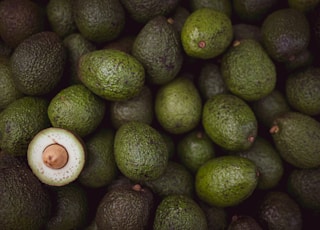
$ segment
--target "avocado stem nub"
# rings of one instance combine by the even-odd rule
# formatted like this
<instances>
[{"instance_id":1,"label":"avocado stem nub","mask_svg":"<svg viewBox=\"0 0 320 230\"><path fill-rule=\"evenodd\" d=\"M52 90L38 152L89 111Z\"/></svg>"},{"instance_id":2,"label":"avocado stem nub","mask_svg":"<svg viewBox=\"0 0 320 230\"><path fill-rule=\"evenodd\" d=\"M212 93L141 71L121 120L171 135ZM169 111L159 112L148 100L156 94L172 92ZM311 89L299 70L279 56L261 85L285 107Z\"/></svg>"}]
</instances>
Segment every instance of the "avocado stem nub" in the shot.
<instances>
[{"instance_id":1,"label":"avocado stem nub","mask_svg":"<svg viewBox=\"0 0 320 230\"><path fill-rule=\"evenodd\" d=\"M253 136L249 136L248 139L249 142L252 143L255 141L255 137Z\"/></svg>"},{"instance_id":2,"label":"avocado stem nub","mask_svg":"<svg viewBox=\"0 0 320 230\"><path fill-rule=\"evenodd\" d=\"M232 47L235 47L239 45L240 45L241 42L239 40L235 40L232 45L234 46Z\"/></svg>"},{"instance_id":3,"label":"avocado stem nub","mask_svg":"<svg viewBox=\"0 0 320 230\"><path fill-rule=\"evenodd\" d=\"M199 41L198 46L200 48L205 48L206 44L206 42L204 41Z\"/></svg>"},{"instance_id":4,"label":"avocado stem nub","mask_svg":"<svg viewBox=\"0 0 320 230\"><path fill-rule=\"evenodd\" d=\"M174 23L174 19L170 17L170 18L167 19L167 21L169 24L173 24Z\"/></svg>"},{"instance_id":5,"label":"avocado stem nub","mask_svg":"<svg viewBox=\"0 0 320 230\"><path fill-rule=\"evenodd\" d=\"M42 159L45 165L53 169L59 169L65 166L68 161L68 153L66 149L62 146L58 144L52 144L45 148L45 149L42 154Z\"/></svg>"},{"instance_id":6,"label":"avocado stem nub","mask_svg":"<svg viewBox=\"0 0 320 230\"><path fill-rule=\"evenodd\" d=\"M142 191L142 188L140 184L136 184L132 186L132 189L135 191Z\"/></svg>"},{"instance_id":7,"label":"avocado stem nub","mask_svg":"<svg viewBox=\"0 0 320 230\"><path fill-rule=\"evenodd\" d=\"M271 133L269 134L274 134L278 132L279 130L279 126L277 125L275 125L271 127L269 131Z\"/></svg>"}]
</instances>

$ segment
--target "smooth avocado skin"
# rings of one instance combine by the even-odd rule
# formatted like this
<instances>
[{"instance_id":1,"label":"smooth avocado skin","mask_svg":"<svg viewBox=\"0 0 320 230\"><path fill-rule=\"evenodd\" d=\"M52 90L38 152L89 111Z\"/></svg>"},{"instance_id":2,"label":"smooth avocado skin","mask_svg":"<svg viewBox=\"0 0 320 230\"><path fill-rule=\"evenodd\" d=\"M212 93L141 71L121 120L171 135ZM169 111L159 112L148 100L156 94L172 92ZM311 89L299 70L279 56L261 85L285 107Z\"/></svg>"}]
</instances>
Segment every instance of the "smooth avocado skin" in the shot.
<instances>
[{"instance_id":1,"label":"smooth avocado skin","mask_svg":"<svg viewBox=\"0 0 320 230\"><path fill-rule=\"evenodd\" d=\"M135 58L129 54L118 50L104 49L106 50L96 50L83 55L79 61L78 73L81 82L93 92L99 96L107 100L114 101L126 100L133 97L139 93L145 82L145 70L141 63Z\"/></svg>"},{"instance_id":2,"label":"smooth avocado skin","mask_svg":"<svg viewBox=\"0 0 320 230\"><path fill-rule=\"evenodd\" d=\"M213 141L214 143L227 150L244 150L251 147L257 134L257 130L258 130L256 117L252 110L246 102L237 96L230 94L219 94L206 101L203 107L202 118L202 123L205 131Z\"/></svg>"},{"instance_id":3,"label":"smooth avocado skin","mask_svg":"<svg viewBox=\"0 0 320 230\"><path fill-rule=\"evenodd\" d=\"M121 126L117 131L115 135L114 146L115 161L119 169L125 176L134 181L141 182L159 178L165 171L168 163L168 149L165 141L160 133L155 129L146 123L135 121L131 121Z\"/></svg>"},{"instance_id":4,"label":"smooth avocado skin","mask_svg":"<svg viewBox=\"0 0 320 230\"><path fill-rule=\"evenodd\" d=\"M320 164L320 156L319 152L320 148L320 124L317 120L312 117L308 115L303 114L299 112L286 112L275 119L273 125L270 130L275 146L281 156L285 161L298 168L309 168L318 167Z\"/></svg>"},{"instance_id":5,"label":"smooth avocado skin","mask_svg":"<svg viewBox=\"0 0 320 230\"><path fill-rule=\"evenodd\" d=\"M146 70L147 76L146 76L148 81L153 84L164 84L174 79L180 70L183 62L183 56L180 38L178 33L172 24L170 24L167 18L163 16L157 16L147 22L137 35L134 41L132 49L132 55L138 59L142 63Z\"/></svg>"},{"instance_id":6,"label":"smooth avocado skin","mask_svg":"<svg viewBox=\"0 0 320 230\"><path fill-rule=\"evenodd\" d=\"M262 42L266 50L273 60L280 62L286 62L293 58L297 55L302 51L307 48L310 40L310 27L307 19L305 15L301 12L295 9L289 8L284 8L272 12L265 18L261 26Z\"/></svg>"},{"instance_id":7,"label":"smooth avocado skin","mask_svg":"<svg viewBox=\"0 0 320 230\"><path fill-rule=\"evenodd\" d=\"M258 100L266 96L275 88L277 77L275 65L260 43L252 39L245 39L243 40L235 41L229 49L223 56L221 64L221 70L224 81L228 89L234 94L247 101L253 101Z\"/></svg>"},{"instance_id":8,"label":"smooth avocado skin","mask_svg":"<svg viewBox=\"0 0 320 230\"><path fill-rule=\"evenodd\" d=\"M246 158L238 156L222 156L210 159L198 169L195 178L195 187L196 193L201 200L216 207L229 207L237 205L249 197L256 188L258 181L258 169L254 162Z\"/></svg>"}]
</instances>

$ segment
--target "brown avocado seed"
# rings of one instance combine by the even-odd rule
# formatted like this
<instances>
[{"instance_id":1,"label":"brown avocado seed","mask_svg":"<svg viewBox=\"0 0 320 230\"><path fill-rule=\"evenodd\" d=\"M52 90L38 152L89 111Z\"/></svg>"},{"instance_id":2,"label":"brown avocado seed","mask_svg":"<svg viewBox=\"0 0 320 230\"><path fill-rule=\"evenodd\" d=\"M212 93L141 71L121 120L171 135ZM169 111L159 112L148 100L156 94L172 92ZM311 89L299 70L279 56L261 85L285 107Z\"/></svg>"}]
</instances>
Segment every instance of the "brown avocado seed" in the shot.
<instances>
[{"instance_id":1,"label":"brown avocado seed","mask_svg":"<svg viewBox=\"0 0 320 230\"><path fill-rule=\"evenodd\" d=\"M68 161L68 153L66 149L62 146L58 144L52 144L45 148L45 149L42 154L42 159L45 165L53 169L59 169L65 166Z\"/></svg>"}]
</instances>

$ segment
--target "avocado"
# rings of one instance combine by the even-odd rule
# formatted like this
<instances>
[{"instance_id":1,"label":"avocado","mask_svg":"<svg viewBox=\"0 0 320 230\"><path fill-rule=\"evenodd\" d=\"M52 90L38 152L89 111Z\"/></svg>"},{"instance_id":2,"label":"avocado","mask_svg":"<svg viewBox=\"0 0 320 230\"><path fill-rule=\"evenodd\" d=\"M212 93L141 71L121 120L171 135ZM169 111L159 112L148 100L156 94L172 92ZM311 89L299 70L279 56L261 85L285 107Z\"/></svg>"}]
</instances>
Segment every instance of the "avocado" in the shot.
<instances>
[{"instance_id":1,"label":"avocado","mask_svg":"<svg viewBox=\"0 0 320 230\"><path fill-rule=\"evenodd\" d=\"M165 16L158 16L148 21L138 33L134 41L132 49L132 55L144 65L147 74L145 79L152 84L164 84L170 81L176 77L181 68L183 60L183 55L180 41L178 33L172 24L171 25Z\"/></svg>"},{"instance_id":2,"label":"avocado","mask_svg":"<svg viewBox=\"0 0 320 230\"><path fill-rule=\"evenodd\" d=\"M197 203L197 202L190 197L185 195L172 194L164 197L158 205L156 209L153 225L153 230L176 229L192 230L194 229L203 230L207 230L208 228L206 217L204 212Z\"/></svg>"},{"instance_id":3,"label":"avocado","mask_svg":"<svg viewBox=\"0 0 320 230\"><path fill-rule=\"evenodd\" d=\"M232 219L228 226L227 230L262 230L262 228L256 219L251 216L247 215L236 215L232 216Z\"/></svg>"},{"instance_id":4,"label":"avocado","mask_svg":"<svg viewBox=\"0 0 320 230\"><path fill-rule=\"evenodd\" d=\"M110 110L110 119L112 124L114 128L118 129L122 125L127 122L132 121L139 121L144 122L148 124L152 123L154 117L154 113L153 106L154 108L153 94L150 87L148 85L144 85L140 92L134 97L124 101L115 101L110 103L109 112Z\"/></svg>"},{"instance_id":5,"label":"avocado","mask_svg":"<svg viewBox=\"0 0 320 230\"><path fill-rule=\"evenodd\" d=\"M21 92L28 95L44 95L50 93L56 88L62 77L66 60L66 50L61 39L55 32L49 31L44 31L33 35L22 41L15 49L10 58L10 67L12 71L14 83Z\"/></svg>"},{"instance_id":6,"label":"avocado","mask_svg":"<svg viewBox=\"0 0 320 230\"><path fill-rule=\"evenodd\" d=\"M9 58L12 52L13 52L13 48L12 48L7 44L5 43L1 37L0 38L0 57L4 57Z\"/></svg>"},{"instance_id":7,"label":"avocado","mask_svg":"<svg viewBox=\"0 0 320 230\"><path fill-rule=\"evenodd\" d=\"M74 20L72 6L72 0L50 0L46 6L46 14L52 31L56 32L59 36L63 38L71 34L76 32L77 28Z\"/></svg>"},{"instance_id":8,"label":"avocado","mask_svg":"<svg viewBox=\"0 0 320 230\"><path fill-rule=\"evenodd\" d=\"M121 36L118 38L105 44L103 47L103 49L114 49L119 50L125 52L129 54L132 54L132 49L134 41L136 37L136 35L128 34L129 35L125 34L122 36Z\"/></svg>"},{"instance_id":9,"label":"avocado","mask_svg":"<svg viewBox=\"0 0 320 230\"><path fill-rule=\"evenodd\" d=\"M320 191L319 180L320 170L319 166L315 168L307 169L295 169L290 172L287 182L287 190L290 195L295 199L302 208L313 211L315 213L319 213L320 209L320 199L318 195Z\"/></svg>"},{"instance_id":10,"label":"avocado","mask_svg":"<svg viewBox=\"0 0 320 230\"><path fill-rule=\"evenodd\" d=\"M0 82L0 93L1 91L0 98L0 111L7 107L10 103L23 96L23 95L16 87L13 81L12 76L12 72L10 68L9 62L9 58L4 57L0 58L0 77L1 75Z\"/></svg>"},{"instance_id":11,"label":"avocado","mask_svg":"<svg viewBox=\"0 0 320 230\"><path fill-rule=\"evenodd\" d=\"M285 70L289 73L302 70L309 67L313 65L315 58L315 54L309 48L304 49L293 58L284 63Z\"/></svg>"},{"instance_id":12,"label":"avocado","mask_svg":"<svg viewBox=\"0 0 320 230\"><path fill-rule=\"evenodd\" d=\"M125 229L129 230L142 229L150 229L148 228L154 207L154 195L149 189L138 184L130 185L132 184L123 184L112 188L113 189L109 189L100 201L97 208L96 212L95 221L98 229Z\"/></svg>"},{"instance_id":13,"label":"avocado","mask_svg":"<svg viewBox=\"0 0 320 230\"><path fill-rule=\"evenodd\" d=\"M221 65L214 62L210 60L211 61L203 62L203 63L200 68L199 75L196 81L197 84L196 84L203 99L204 100L210 99L213 96L220 93L227 93L228 91L227 87L222 76L221 69Z\"/></svg>"},{"instance_id":14,"label":"avocado","mask_svg":"<svg viewBox=\"0 0 320 230\"><path fill-rule=\"evenodd\" d=\"M204 212L207 220L208 228L208 229L215 230L225 230L227 227L228 223L228 215L229 215L226 209L227 208L217 207L213 206L208 204L207 203L197 199L197 202L201 208Z\"/></svg>"},{"instance_id":15,"label":"avocado","mask_svg":"<svg viewBox=\"0 0 320 230\"><path fill-rule=\"evenodd\" d=\"M232 8L233 8L231 0L222 0L224 1L218 0L191 0L190 3L190 7L192 11L194 11L201 8L211 8L226 14L229 17L233 16L232 15Z\"/></svg>"},{"instance_id":16,"label":"avocado","mask_svg":"<svg viewBox=\"0 0 320 230\"><path fill-rule=\"evenodd\" d=\"M125 12L123 7L119 0L93 0L89 1L83 0L75 0L72 7L74 20L77 28L84 37L89 40L96 43L102 43L110 41L116 39L120 34L122 32L125 25Z\"/></svg>"},{"instance_id":17,"label":"avocado","mask_svg":"<svg viewBox=\"0 0 320 230\"><path fill-rule=\"evenodd\" d=\"M79 229L86 225L88 220L88 200L87 195L83 187L76 183L71 183L64 186L50 187L48 188L51 194L53 200L53 209L52 214L49 220L46 225L47 230L73 229Z\"/></svg>"},{"instance_id":18,"label":"avocado","mask_svg":"<svg viewBox=\"0 0 320 230\"><path fill-rule=\"evenodd\" d=\"M262 42L267 52L274 61L281 62L285 62L291 60L309 46L310 38L310 26L308 21L305 15L301 12L295 9L289 8L282 8L271 12L263 21L261 27L262 38Z\"/></svg>"},{"instance_id":19,"label":"avocado","mask_svg":"<svg viewBox=\"0 0 320 230\"><path fill-rule=\"evenodd\" d=\"M275 230L279 229L284 230L302 230L302 215L301 210L299 206L296 201L292 198L285 192L277 190L273 190L268 192L263 196L261 201L258 205L258 220L262 227L266 229Z\"/></svg>"},{"instance_id":20,"label":"avocado","mask_svg":"<svg viewBox=\"0 0 320 230\"><path fill-rule=\"evenodd\" d=\"M249 150L243 151L234 152L233 154L239 155L239 156L247 158L253 161L257 165L259 173L259 179L258 183L257 188L262 189L269 189L273 188L278 185L284 173L284 168L282 160L280 155L274 147L272 142L271 142L265 138L258 136L253 144Z\"/></svg>"},{"instance_id":21,"label":"avocado","mask_svg":"<svg viewBox=\"0 0 320 230\"><path fill-rule=\"evenodd\" d=\"M25 163L25 162L16 157L7 154L2 151L0 153L0 213L1 213L0 217L1 229L33 230L40 230L44 228L51 215L51 208L52 204L48 190L44 188L38 179L34 175Z\"/></svg>"},{"instance_id":22,"label":"avocado","mask_svg":"<svg viewBox=\"0 0 320 230\"><path fill-rule=\"evenodd\" d=\"M195 187L196 193L199 199L215 207L229 207L237 205L247 199L253 192L257 186L259 175L257 165L251 160L243 157L232 155L222 155L209 160L200 167L197 172L195 178Z\"/></svg>"},{"instance_id":23,"label":"avocado","mask_svg":"<svg viewBox=\"0 0 320 230\"><path fill-rule=\"evenodd\" d=\"M216 144L224 149L233 151L250 149L257 135L258 129L258 124L255 115L249 105L243 100L237 96L232 94L218 94L206 101L203 107L202 118L202 124L205 131L213 141Z\"/></svg>"},{"instance_id":24,"label":"avocado","mask_svg":"<svg viewBox=\"0 0 320 230\"><path fill-rule=\"evenodd\" d=\"M178 6L180 2L180 0L163 1L161 0L120 0L121 3L124 7L128 13L130 18L131 19L142 24L146 23L153 18L159 16L166 16L174 11Z\"/></svg>"},{"instance_id":25,"label":"avocado","mask_svg":"<svg viewBox=\"0 0 320 230\"><path fill-rule=\"evenodd\" d=\"M46 112L49 104L47 100L41 97L31 96L23 96L8 105L0 114L0 148L7 153L13 155L26 155L27 151L28 145L32 138L41 130L46 128L50 126L50 121Z\"/></svg>"},{"instance_id":26,"label":"avocado","mask_svg":"<svg viewBox=\"0 0 320 230\"><path fill-rule=\"evenodd\" d=\"M246 23L239 23L241 22L234 24L233 25L234 40L252 39L257 41L261 43L262 40L261 27L257 25Z\"/></svg>"},{"instance_id":27,"label":"avocado","mask_svg":"<svg viewBox=\"0 0 320 230\"><path fill-rule=\"evenodd\" d=\"M190 14L190 10L184 6L178 5L178 6L172 13L168 19L170 22L170 17L173 21L172 24L180 35L183 25Z\"/></svg>"},{"instance_id":28,"label":"avocado","mask_svg":"<svg viewBox=\"0 0 320 230\"><path fill-rule=\"evenodd\" d=\"M269 128L271 127L274 120L274 119L282 113L287 112L292 110L283 91L281 91L277 88L274 89L274 90L264 97L258 100L251 103L251 107L261 125L263 125Z\"/></svg>"},{"instance_id":29,"label":"avocado","mask_svg":"<svg viewBox=\"0 0 320 230\"><path fill-rule=\"evenodd\" d=\"M185 166L181 164L171 160L168 163L168 164L164 173L158 178L154 180L146 181L144 184L148 187L157 195L161 197L164 197L171 194L182 194L187 195L191 197L193 196L194 188L194 180L193 175L189 172Z\"/></svg>"},{"instance_id":30,"label":"avocado","mask_svg":"<svg viewBox=\"0 0 320 230\"><path fill-rule=\"evenodd\" d=\"M122 125L116 132L114 142L114 153L117 166L122 173L124 175L133 181L140 182L157 179L164 173L168 164L168 149L165 141L159 131L151 126L145 123L137 121L131 121Z\"/></svg>"},{"instance_id":31,"label":"avocado","mask_svg":"<svg viewBox=\"0 0 320 230\"><path fill-rule=\"evenodd\" d=\"M13 48L17 47L21 42L30 36L37 33L44 31L45 27L45 22L46 16L39 5L33 1L29 0L4 0L0 2L0 36L6 44Z\"/></svg>"},{"instance_id":32,"label":"avocado","mask_svg":"<svg viewBox=\"0 0 320 230\"><path fill-rule=\"evenodd\" d=\"M320 67L310 67L305 69L291 74L286 78L285 87L285 94L289 104L293 108L298 111L308 115L314 116L320 114Z\"/></svg>"},{"instance_id":33,"label":"avocado","mask_svg":"<svg viewBox=\"0 0 320 230\"><path fill-rule=\"evenodd\" d=\"M81 82L94 93L104 99L111 101L118 101L130 99L139 93L145 83L145 70L142 64L133 56L120 50L106 49L102 49L100 50L96 50L85 54L80 57L78 68L78 75Z\"/></svg>"},{"instance_id":34,"label":"avocado","mask_svg":"<svg viewBox=\"0 0 320 230\"><path fill-rule=\"evenodd\" d=\"M319 140L320 136L320 123L314 118L308 115L297 112L286 112L279 116L274 120L273 125L270 129L271 135L276 148L283 159L290 164L296 167L301 168L311 168L316 167L320 165L320 153L319 155L320 144Z\"/></svg>"},{"instance_id":35,"label":"avocado","mask_svg":"<svg viewBox=\"0 0 320 230\"><path fill-rule=\"evenodd\" d=\"M243 39L245 40L234 41L233 45L228 50L222 57L221 66L221 72L225 83L230 92L238 96L247 101L253 101L258 100L267 95L275 88L276 84L277 76L275 64L273 62L260 43L252 39Z\"/></svg>"},{"instance_id":36,"label":"avocado","mask_svg":"<svg viewBox=\"0 0 320 230\"><path fill-rule=\"evenodd\" d=\"M156 93L155 98L154 104L155 110L155 115L157 120L162 128L168 132L174 134L181 134L190 131L194 128L199 124L201 119L202 103L201 97L199 92L194 83L189 79L183 76L180 76L175 79L159 88Z\"/></svg>"}]
</instances>

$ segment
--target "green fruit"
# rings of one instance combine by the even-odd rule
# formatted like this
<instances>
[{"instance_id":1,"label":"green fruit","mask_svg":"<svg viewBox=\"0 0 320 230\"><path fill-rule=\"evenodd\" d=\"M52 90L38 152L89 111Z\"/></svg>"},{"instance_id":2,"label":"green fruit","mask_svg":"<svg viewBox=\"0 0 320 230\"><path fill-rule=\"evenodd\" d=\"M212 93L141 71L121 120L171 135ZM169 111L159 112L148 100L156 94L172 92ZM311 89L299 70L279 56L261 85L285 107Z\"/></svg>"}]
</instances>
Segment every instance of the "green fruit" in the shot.
<instances>
[{"instance_id":1,"label":"green fruit","mask_svg":"<svg viewBox=\"0 0 320 230\"><path fill-rule=\"evenodd\" d=\"M101 122L104 116L105 112L106 105L103 99L92 93L91 91L81 84L75 84L77 85L72 85L63 89L54 96L51 100L47 112L51 123L53 127L57 127L67 129L74 132L82 137L87 135L93 132L98 126Z\"/></svg>"},{"instance_id":2,"label":"green fruit","mask_svg":"<svg viewBox=\"0 0 320 230\"><path fill-rule=\"evenodd\" d=\"M282 160L279 154L273 146L268 140L258 136L250 149L245 151L236 152L235 154L247 158L251 160L255 163L258 168L259 174L259 179L258 183L257 188L262 189L269 189L273 188L278 185L284 173L284 168Z\"/></svg>"},{"instance_id":3,"label":"green fruit","mask_svg":"<svg viewBox=\"0 0 320 230\"><path fill-rule=\"evenodd\" d=\"M289 196L286 192L276 191L271 191L265 194L258 206L258 217L259 221L265 229L275 230L279 229L286 230L302 230L302 215L301 210L299 206L296 201Z\"/></svg>"},{"instance_id":4,"label":"green fruit","mask_svg":"<svg viewBox=\"0 0 320 230\"><path fill-rule=\"evenodd\" d=\"M154 180L148 181L145 182L145 185L152 189L154 193L162 197L173 194L178 194L187 195L191 197L193 196L194 188L194 179L192 175L183 165L178 163L174 161L169 161L166 169L164 173L158 178Z\"/></svg>"},{"instance_id":5,"label":"green fruit","mask_svg":"<svg viewBox=\"0 0 320 230\"><path fill-rule=\"evenodd\" d=\"M233 24L234 40L252 39L257 41L261 43L262 39L261 31L261 27L259 27L259 26L246 23L236 23L238 24Z\"/></svg>"},{"instance_id":6,"label":"green fruit","mask_svg":"<svg viewBox=\"0 0 320 230\"><path fill-rule=\"evenodd\" d=\"M201 8L211 8L223 13L224 13L229 17L233 16L232 15L232 5L230 0L222 0L224 1L218 0L191 0L190 3L191 10L194 11Z\"/></svg>"},{"instance_id":7,"label":"green fruit","mask_svg":"<svg viewBox=\"0 0 320 230\"><path fill-rule=\"evenodd\" d=\"M165 16L157 16L147 22L137 35L134 41L132 49L132 53L144 66L147 74L146 76L148 81L154 84L165 84L175 78L179 72L183 61L183 55L179 36L172 24L171 25Z\"/></svg>"},{"instance_id":8,"label":"green fruit","mask_svg":"<svg viewBox=\"0 0 320 230\"><path fill-rule=\"evenodd\" d=\"M100 188L109 184L116 178L118 172L114 157L113 145L114 143L114 131L110 129L102 129L98 130L88 138L85 142L87 153L85 165L79 176L78 181L83 185L87 187L94 188Z\"/></svg>"},{"instance_id":9,"label":"green fruit","mask_svg":"<svg viewBox=\"0 0 320 230\"><path fill-rule=\"evenodd\" d=\"M306 49L309 44L310 36L310 26L306 17L303 13L297 10L290 8L283 8L274 11L269 14L264 20L261 26L262 42L267 51L271 58L278 62L285 62L294 58L305 49Z\"/></svg>"},{"instance_id":10,"label":"green fruit","mask_svg":"<svg viewBox=\"0 0 320 230\"><path fill-rule=\"evenodd\" d=\"M231 222L228 226L227 230L263 230L262 228L256 219L251 216L245 215L236 215L232 216Z\"/></svg>"},{"instance_id":11,"label":"green fruit","mask_svg":"<svg viewBox=\"0 0 320 230\"><path fill-rule=\"evenodd\" d=\"M153 229L156 230L175 229L194 230L192 229L204 230L208 229L206 217L204 212L196 202L196 201L188 196L184 195L168 195L162 199L159 205L157 206L153 225Z\"/></svg>"},{"instance_id":12,"label":"green fruit","mask_svg":"<svg viewBox=\"0 0 320 230\"><path fill-rule=\"evenodd\" d=\"M9 154L14 155L26 155L27 151L28 145L32 138L41 130L50 126L50 122L46 112L48 107L48 101L43 98L32 96L25 96L16 100L7 106L0 114L0 146L2 150Z\"/></svg>"},{"instance_id":13,"label":"green fruit","mask_svg":"<svg viewBox=\"0 0 320 230\"><path fill-rule=\"evenodd\" d=\"M230 18L225 14L211 8L201 8L191 13L185 22L181 32L181 40L183 48L187 55L197 58L204 59L208 59L216 57L224 52L230 44L232 40L233 36L233 32L232 25Z\"/></svg>"},{"instance_id":14,"label":"green fruit","mask_svg":"<svg viewBox=\"0 0 320 230\"><path fill-rule=\"evenodd\" d=\"M145 123L135 121L131 121L121 126L117 131L115 135L114 146L115 161L120 171L128 178L135 181L150 181L158 178L165 172L168 162L168 151L166 143L160 133L156 129Z\"/></svg>"},{"instance_id":15,"label":"green fruit","mask_svg":"<svg viewBox=\"0 0 320 230\"><path fill-rule=\"evenodd\" d=\"M153 96L150 87L144 85L142 89L139 94L127 100L123 101L119 101L111 102L110 107L110 119L113 126L117 129L122 125L127 122L132 121L140 121L148 124L152 123L154 115L153 105L154 101L153 100Z\"/></svg>"},{"instance_id":16,"label":"green fruit","mask_svg":"<svg viewBox=\"0 0 320 230\"><path fill-rule=\"evenodd\" d=\"M198 169L195 179L195 187L197 196L202 200L213 206L220 207L228 207L237 205L242 202L250 196L256 188L258 181L258 170L256 165L249 159L238 156L221 156L209 160Z\"/></svg>"},{"instance_id":17,"label":"green fruit","mask_svg":"<svg viewBox=\"0 0 320 230\"><path fill-rule=\"evenodd\" d=\"M201 118L202 104L201 98L199 93L192 81L187 78L183 77L179 77L164 85L157 91L154 104L155 108L155 115L158 121L163 128L170 133L176 134L180 134L185 133L191 130L196 127L199 123Z\"/></svg>"},{"instance_id":18,"label":"green fruit","mask_svg":"<svg viewBox=\"0 0 320 230\"><path fill-rule=\"evenodd\" d=\"M23 95L16 87L13 81L12 74L12 72L9 65L9 59L7 58L0 58L0 77L1 75L0 82L0 93L1 91L0 98L0 111L7 107L10 103L23 96Z\"/></svg>"},{"instance_id":19,"label":"green fruit","mask_svg":"<svg viewBox=\"0 0 320 230\"><path fill-rule=\"evenodd\" d=\"M223 230L225 230L228 224L228 214L226 209L224 208L212 206L200 200L197 201L197 202L205 213L208 225L208 229Z\"/></svg>"},{"instance_id":20,"label":"green fruit","mask_svg":"<svg viewBox=\"0 0 320 230\"><path fill-rule=\"evenodd\" d=\"M0 36L6 44L13 48L17 47L22 41L32 35L40 32L44 30L45 20L45 15L42 11L38 4L33 1L27 0L4 0L0 2Z\"/></svg>"},{"instance_id":21,"label":"green fruit","mask_svg":"<svg viewBox=\"0 0 320 230\"><path fill-rule=\"evenodd\" d=\"M129 230L142 229L148 229L149 220L152 215L152 210L154 206L154 197L151 191L147 188L143 187L139 184L132 185L128 184L123 184L111 189L105 194L99 203L96 212L95 219L96 225L98 229L125 229Z\"/></svg>"},{"instance_id":22,"label":"green fruit","mask_svg":"<svg viewBox=\"0 0 320 230\"><path fill-rule=\"evenodd\" d=\"M223 55L221 63L221 72L225 83L230 92L248 101L253 101L261 99L267 95L275 88L277 79L276 68L273 62L269 57L269 56L259 42L251 39L247 39L245 40L235 41L228 51Z\"/></svg>"},{"instance_id":23,"label":"green fruit","mask_svg":"<svg viewBox=\"0 0 320 230\"><path fill-rule=\"evenodd\" d=\"M227 150L244 150L251 147L257 134L257 121L254 113L247 103L235 95L229 94L218 94L205 102L202 115L202 123L206 133L216 144Z\"/></svg>"},{"instance_id":24,"label":"green fruit","mask_svg":"<svg viewBox=\"0 0 320 230\"><path fill-rule=\"evenodd\" d=\"M286 78L285 87L285 94L289 104L298 111L308 115L314 116L320 114L320 68L312 67L307 68L307 69L293 73Z\"/></svg>"},{"instance_id":25,"label":"green fruit","mask_svg":"<svg viewBox=\"0 0 320 230\"><path fill-rule=\"evenodd\" d=\"M2 152L0 154L0 213L1 213L0 217L1 229L33 230L40 230L44 228L51 215L51 201L49 195L40 182L31 171L26 164L14 157L6 155Z\"/></svg>"},{"instance_id":26,"label":"green fruit","mask_svg":"<svg viewBox=\"0 0 320 230\"><path fill-rule=\"evenodd\" d=\"M118 50L106 49L104 50L98 50L87 53L81 56L79 63L78 72L81 82L93 92L104 99L114 101L127 100L137 95L141 90L145 81L145 70L141 63L135 58L129 54Z\"/></svg>"},{"instance_id":27,"label":"green fruit","mask_svg":"<svg viewBox=\"0 0 320 230\"><path fill-rule=\"evenodd\" d=\"M182 137L177 144L177 152L179 159L183 165L191 171L195 174L199 167L210 159L215 157L215 147L211 139L207 135L206 133L200 130L194 130Z\"/></svg>"},{"instance_id":28,"label":"green fruit","mask_svg":"<svg viewBox=\"0 0 320 230\"><path fill-rule=\"evenodd\" d=\"M73 15L77 28L83 36L89 40L97 43L101 43L113 40L119 36L123 29L125 24L125 13L124 9L119 0L93 0L89 1L83 0L74 0L73 3Z\"/></svg>"},{"instance_id":29,"label":"green fruit","mask_svg":"<svg viewBox=\"0 0 320 230\"><path fill-rule=\"evenodd\" d=\"M319 4L319 0L288 0L288 3L289 7L299 10L304 13L308 13L314 9Z\"/></svg>"},{"instance_id":30,"label":"green fruit","mask_svg":"<svg viewBox=\"0 0 320 230\"><path fill-rule=\"evenodd\" d=\"M70 0L50 0L47 5L46 8L46 12L52 31L56 32L60 37L65 37L71 34L72 33L76 32L77 28L74 19L72 9L72 1Z\"/></svg>"},{"instance_id":31,"label":"green fruit","mask_svg":"<svg viewBox=\"0 0 320 230\"><path fill-rule=\"evenodd\" d=\"M88 208L88 200L87 195L84 188L75 183L72 183L67 185L59 187L49 187L50 192L51 190L51 195L54 199L54 208L53 213L46 225L46 229L50 230L69 229L77 229L81 228L87 224L89 211Z\"/></svg>"},{"instance_id":32,"label":"green fruit","mask_svg":"<svg viewBox=\"0 0 320 230\"><path fill-rule=\"evenodd\" d=\"M22 41L15 49L11 56L11 68L14 82L19 91L28 95L42 95L50 93L56 88L62 77L66 60L66 50L60 38L56 33L49 31L37 33Z\"/></svg>"},{"instance_id":33,"label":"green fruit","mask_svg":"<svg viewBox=\"0 0 320 230\"><path fill-rule=\"evenodd\" d=\"M320 165L320 153L319 155L320 143L319 139L320 137L320 123L315 119L307 115L297 112L288 112L281 115L274 120L274 123L270 130L271 135L276 148L283 159L287 162L296 167L301 168L311 168L316 167Z\"/></svg>"}]
</instances>

